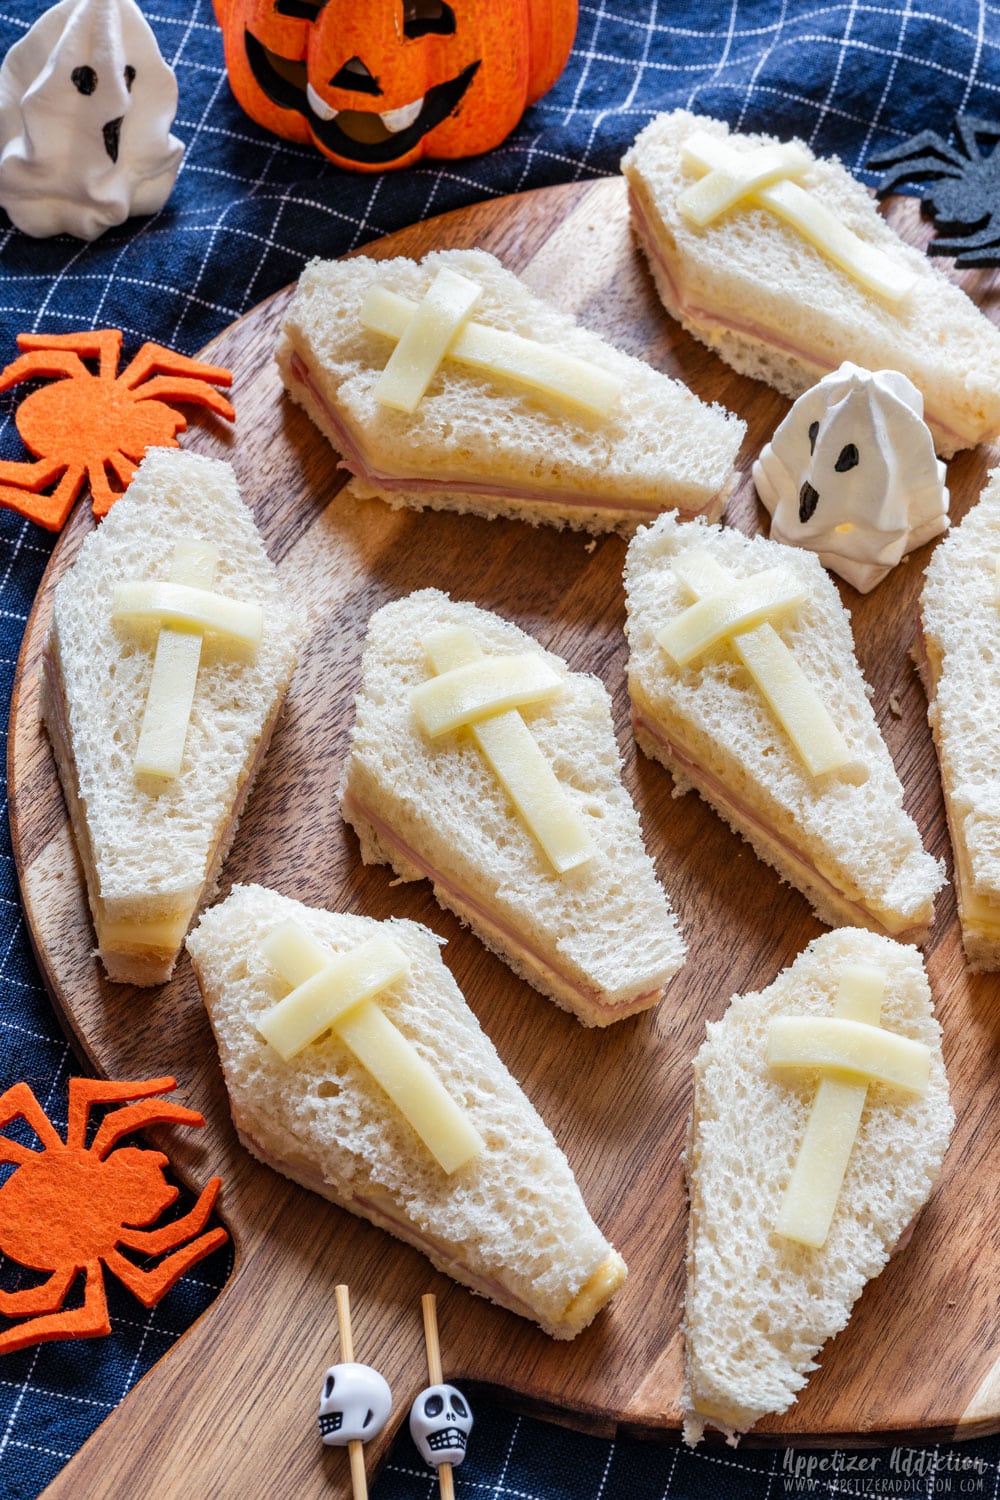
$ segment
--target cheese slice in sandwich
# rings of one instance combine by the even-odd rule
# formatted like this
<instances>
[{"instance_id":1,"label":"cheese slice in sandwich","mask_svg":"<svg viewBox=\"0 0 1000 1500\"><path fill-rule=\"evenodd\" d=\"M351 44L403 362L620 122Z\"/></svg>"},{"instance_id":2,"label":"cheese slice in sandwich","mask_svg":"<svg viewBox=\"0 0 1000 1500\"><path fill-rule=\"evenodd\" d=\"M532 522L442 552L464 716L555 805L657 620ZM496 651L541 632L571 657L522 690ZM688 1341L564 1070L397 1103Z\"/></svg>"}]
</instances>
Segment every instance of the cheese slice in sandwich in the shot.
<instances>
[{"instance_id":1,"label":"cheese slice in sandwich","mask_svg":"<svg viewBox=\"0 0 1000 1500\"><path fill-rule=\"evenodd\" d=\"M845 235L861 260L873 254L891 289L886 296L833 260L822 232L817 236L824 249L774 210L772 187L736 200L702 226L690 218L691 191L709 178L697 146L748 156L779 145L771 136L729 133L725 122L679 110L656 117L639 135L623 161L636 237L647 257L664 307L694 336L742 373L763 380L793 399L846 360L869 369L889 368L904 372L923 394L926 419L942 457L995 437L1000 429L1000 331L923 253L907 246L882 218L873 199L836 159L815 158L801 142L787 143L795 158L780 191L791 189L807 220L812 205L836 221L834 239Z\"/></svg>"},{"instance_id":2,"label":"cheese slice in sandwich","mask_svg":"<svg viewBox=\"0 0 1000 1500\"><path fill-rule=\"evenodd\" d=\"M571 1339L586 1326L625 1280L626 1265L592 1221L563 1152L484 1034L440 956L441 938L407 919L388 922L312 909L260 886L236 886L224 902L206 911L187 942L217 1042L239 1140L261 1161L418 1248L439 1269L488 1299L535 1322L556 1339ZM289 967L275 947L287 945L289 928L307 948L329 956L331 967L370 944L388 944L402 959L397 976L288 1058L264 1038L259 1027L290 994ZM476 1149L447 1171L365 1064L359 1013L365 1010L431 1073Z\"/></svg>"},{"instance_id":3,"label":"cheese slice in sandwich","mask_svg":"<svg viewBox=\"0 0 1000 1500\"><path fill-rule=\"evenodd\" d=\"M664 516L638 533L629 546L625 571L629 648L628 680L635 734L641 749L672 772L679 791L694 787L782 878L805 893L819 919L831 925L863 926L907 941L922 942L933 917L933 897L944 881L943 867L923 849L918 829L903 808L903 791L877 724L856 659L849 620L834 584L814 554L733 530Z\"/></svg>"},{"instance_id":4,"label":"cheese slice in sandwich","mask_svg":"<svg viewBox=\"0 0 1000 1500\"><path fill-rule=\"evenodd\" d=\"M110 978L143 986L168 980L189 926L201 904L213 894L241 812L268 746L304 635L304 622L288 600L227 463L176 449L150 449L125 495L83 544L76 561L56 588L52 624L43 659L41 703L82 862L100 958ZM142 754L150 742L142 733L158 702L162 740L173 743L175 766L150 770ZM170 663L168 646L183 659Z\"/></svg>"},{"instance_id":5,"label":"cheese slice in sandwich","mask_svg":"<svg viewBox=\"0 0 1000 1500\"><path fill-rule=\"evenodd\" d=\"M655 1005L684 958L684 944L643 842L637 814L624 786L607 691L595 676L567 672L566 663L510 622L435 590L423 590L379 609L369 621L351 745L341 784L341 812L358 834L365 863L389 863L402 880L429 879L439 902L454 912L520 976L586 1024L602 1026ZM446 680L431 662L446 667L442 644L456 639L481 655L482 664L493 677L506 659L550 677L557 689L541 700L492 717L490 733L475 723L431 736L418 715L422 697ZM502 719L517 743L528 742L523 763L516 757L506 784L496 772L508 750L488 742Z\"/></svg>"},{"instance_id":6,"label":"cheese slice in sandwich","mask_svg":"<svg viewBox=\"0 0 1000 1500\"><path fill-rule=\"evenodd\" d=\"M1000 701L996 685L996 647L1000 625L1000 468L992 471L978 503L935 549L926 571L920 603L920 630L914 652L928 698L928 714L938 758L953 852L956 895L965 953L973 971L1000 969Z\"/></svg>"},{"instance_id":7,"label":"cheese slice in sandwich","mask_svg":"<svg viewBox=\"0 0 1000 1500\"><path fill-rule=\"evenodd\" d=\"M395 507L434 508L516 518L596 532L630 531L666 508L717 517L729 493L745 424L719 406L704 404L685 386L614 347L538 297L492 256L476 249L433 252L420 263L402 258L380 262L362 257L307 265L284 321L276 357L286 388L330 441L353 476L349 490L358 497L378 497ZM407 320L423 315L441 280L464 280L479 297L456 304L457 337L436 346L429 384L411 412L382 401L384 371L405 337ZM599 399L601 389L610 400L603 413L579 402Z\"/></svg>"},{"instance_id":8,"label":"cheese slice in sandwich","mask_svg":"<svg viewBox=\"0 0 1000 1500\"><path fill-rule=\"evenodd\" d=\"M918 951L864 930L845 928L819 937L763 992L734 996L721 1020L711 1023L694 1063L694 1096L686 1159L689 1213L685 1334L685 1439L695 1444L709 1424L733 1441L765 1415L787 1411L805 1385L824 1343L843 1329L866 1282L879 1274L930 1194L939 1172L954 1120L929 987ZM858 1072L770 1063L781 1026L802 1038L811 1029L829 1032L851 1004L875 1008L861 1027L881 1051L916 1059L918 1076L891 1083L873 1081L864 1059L855 1059ZM852 1119L840 1164L844 1176L831 1189L832 1216L819 1246L790 1237L782 1214L810 1133L846 1108Z\"/></svg>"}]
</instances>

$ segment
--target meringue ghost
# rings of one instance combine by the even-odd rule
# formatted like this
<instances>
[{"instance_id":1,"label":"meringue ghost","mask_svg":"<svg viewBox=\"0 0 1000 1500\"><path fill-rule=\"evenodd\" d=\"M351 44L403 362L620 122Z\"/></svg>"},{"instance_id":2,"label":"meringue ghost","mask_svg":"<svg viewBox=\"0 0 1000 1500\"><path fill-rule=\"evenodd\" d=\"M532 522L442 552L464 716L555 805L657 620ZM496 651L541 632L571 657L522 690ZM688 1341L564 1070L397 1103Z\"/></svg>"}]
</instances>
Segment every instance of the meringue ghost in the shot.
<instances>
[{"instance_id":1,"label":"meringue ghost","mask_svg":"<svg viewBox=\"0 0 1000 1500\"><path fill-rule=\"evenodd\" d=\"M152 214L163 206L174 184L184 147L169 131L177 108L177 79L160 54L155 37L135 0L58 0L8 52L0 69L0 203L18 229L36 238L65 233L90 241L132 214Z\"/></svg>"},{"instance_id":2,"label":"meringue ghost","mask_svg":"<svg viewBox=\"0 0 1000 1500\"><path fill-rule=\"evenodd\" d=\"M947 530L949 499L944 464L936 458L931 433L923 420L923 396L904 374L891 370L871 371L846 362L799 397L752 468L755 485L772 518L771 539L816 551L822 563L865 594L875 587L905 554Z\"/></svg>"}]
</instances>

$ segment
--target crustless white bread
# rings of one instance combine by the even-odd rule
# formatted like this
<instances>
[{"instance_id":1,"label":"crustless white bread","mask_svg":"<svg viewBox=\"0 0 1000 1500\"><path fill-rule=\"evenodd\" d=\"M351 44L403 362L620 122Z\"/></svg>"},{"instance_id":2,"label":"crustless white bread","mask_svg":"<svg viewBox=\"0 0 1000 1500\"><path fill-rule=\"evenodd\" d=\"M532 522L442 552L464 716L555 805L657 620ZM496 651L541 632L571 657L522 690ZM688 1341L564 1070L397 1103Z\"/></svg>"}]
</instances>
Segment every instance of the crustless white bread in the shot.
<instances>
[{"instance_id":1,"label":"crustless white bread","mask_svg":"<svg viewBox=\"0 0 1000 1500\"><path fill-rule=\"evenodd\" d=\"M928 716L938 757L954 857L954 879L964 947L973 970L1000 969L1000 694L997 690L996 641L1000 615L997 568L1000 557L1000 470L993 470L978 503L936 548L926 572L920 607L921 632L914 650L928 696Z\"/></svg>"},{"instance_id":2,"label":"crustless white bread","mask_svg":"<svg viewBox=\"0 0 1000 1500\"><path fill-rule=\"evenodd\" d=\"M686 1363L685 1438L697 1443L707 1423L735 1438L766 1414L785 1412L806 1383L822 1345L844 1327L866 1282L878 1274L927 1198L939 1173L953 1122L937 1024L920 955L914 949L865 931L847 928L818 937L766 990L733 998L721 1021L708 1024L707 1037L695 1059L695 1087L686 1163L690 1207L684 1324ZM777 1235L774 1225L816 1095L817 1074L775 1072L767 1066L767 1036L772 1018L788 1015L830 1016L844 968L854 964L872 965L886 975L880 1022L885 1029L927 1045L931 1054L930 1084L921 1098L871 1084L826 1242L817 1249Z\"/></svg>"},{"instance_id":3,"label":"crustless white bread","mask_svg":"<svg viewBox=\"0 0 1000 1500\"><path fill-rule=\"evenodd\" d=\"M276 357L286 387L339 452L352 475L351 492L362 497L378 496L393 506L430 507L517 518L597 532L627 531L666 508L718 516L725 502L746 424L719 407L705 405L687 387L616 349L541 299L485 251L434 251L421 263L401 258L383 262L362 258L333 262L313 261L304 271L284 322ZM445 360L412 417L377 402L373 390L395 346L391 339L363 328L359 316L364 294L377 282L417 302L444 266L482 286L474 320L557 348L620 377L624 389L607 417L585 416L516 385Z\"/></svg>"},{"instance_id":4,"label":"crustless white bread","mask_svg":"<svg viewBox=\"0 0 1000 1500\"><path fill-rule=\"evenodd\" d=\"M683 960L683 942L643 844L637 814L623 786L607 691L595 677L566 671L566 664L513 624L435 590L424 590L380 609L369 622L350 751L341 786L341 812L359 835L364 862L388 862L402 879L430 878L437 899L460 917L522 977L589 1025L604 1025L654 1005ZM467 735L449 735L430 742L423 733L409 703L408 690L431 676L420 638L435 630L454 625L469 627L486 655L536 652L565 677L566 690L558 697L525 713L532 733L573 805L584 816L597 852L592 859L561 876L552 871L481 753Z\"/></svg>"},{"instance_id":5,"label":"crustless white bread","mask_svg":"<svg viewBox=\"0 0 1000 1500\"><path fill-rule=\"evenodd\" d=\"M126 494L84 543L75 563L56 588L52 625L43 664L42 706L84 870L101 959L111 979L149 986L167 981L195 911L213 892L242 808L264 755L294 668L305 626L280 583L227 463L186 452L153 448L147 454ZM264 606L264 637L251 659L233 657L205 640L180 777L157 788L136 777L133 764L151 674L156 637L138 641L111 622L114 587L125 582L169 578L174 544L188 539L212 543L219 553L213 590L224 596Z\"/></svg>"},{"instance_id":6,"label":"crustless white bread","mask_svg":"<svg viewBox=\"0 0 1000 1500\"><path fill-rule=\"evenodd\" d=\"M187 942L217 1041L235 1126L243 1144L263 1162L422 1250L435 1266L487 1298L540 1324L553 1338L572 1338L588 1324L625 1279L625 1263L592 1222L564 1153L498 1057L441 959L439 937L405 919L382 924L368 918L316 910L259 886L236 886L226 901L206 911ZM484 1150L448 1176L366 1070L338 1037L330 1031L286 1062L256 1031L254 1022L288 990L263 956L260 944L279 924L290 919L335 953L349 952L377 932L387 932L409 959L409 976L378 995L378 1005L421 1055L484 1139Z\"/></svg>"},{"instance_id":7,"label":"crustless white bread","mask_svg":"<svg viewBox=\"0 0 1000 1500\"><path fill-rule=\"evenodd\" d=\"M820 919L832 925L865 926L907 940L922 941L933 916L933 896L944 880L942 866L924 851L917 828L903 808L903 790L879 730L855 655L849 620L833 582L812 553L702 522L682 523L667 514L637 534L628 548L625 576L629 647L628 679L636 737L641 748L672 771L679 792L692 786L790 883L802 890ZM688 667L677 667L656 639L658 631L693 602L671 565L674 558L705 549L737 579L779 566L807 585L807 601L777 628L866 774L859 784L837 775L812 776L746 669L724 645Z\"/></svg>"},{"instance_id":8,"label":"crustless white bread","mask_svg":"<svg viewBox=\"0 0 1000 1500\"><path fill-rule=\"evenodd\" d=\"M925 417L942 457L994 437L1000 430L1000 331L922 252L904 244L879 213L870 195L836 159L815 159L799 181L855 233L915 276L914 285L897 307L869 293L791 227L763 208L739 205L701 230L686 220L677 206L678 195L696 179L682 166L681 151L686 138L696 130L727 138L742 152L774 141L770 136L731 134L723 122L678 110L655 118L640 134L621 163L628 182L634 229L649 262L664 306L690 332L740 372L766 381L792 399L846 360L870 369L902 370L924 395Z\"/></svg>"}]
</instances>

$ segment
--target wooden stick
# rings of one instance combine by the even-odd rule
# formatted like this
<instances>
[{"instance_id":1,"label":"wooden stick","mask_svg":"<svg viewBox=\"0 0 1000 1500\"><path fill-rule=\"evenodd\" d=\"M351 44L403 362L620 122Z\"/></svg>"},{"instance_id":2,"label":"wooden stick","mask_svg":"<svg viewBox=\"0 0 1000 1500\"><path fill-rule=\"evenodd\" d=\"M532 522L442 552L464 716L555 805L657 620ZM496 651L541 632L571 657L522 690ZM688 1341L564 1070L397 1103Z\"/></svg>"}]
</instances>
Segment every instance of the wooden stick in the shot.
<instances>
[{"instance_id":1,"label":"wooden stick","mask_svg":"<svg viewBox=\"0 0 1000 1500\"><path fill-rule=\"evenodd\" d=\"M345 1363L354 1363L354 1353L348 1288L346 1284L339 1284L334 1288L342 1356ZM363 1444L360 1439L353 1439L348 1444L352 1488L354 1500L368 1500Z\"/></svg>"},{"instance_id":2,"label":"wooden stick","mask_svg":"<svg viewBox=\"0 0 1000 1500\"><path fill-rule=\"evenodd\" d=\"M424 1326L428 1372L430 1384L443 1384L443 1378L438 1327L436 1311L436 1298L433 1293L423 1294L421 1301ZM437 1469L441 1500L454 1500L454 1485L452 1465L443 1462Z\"/></svg>"}]
</instances>

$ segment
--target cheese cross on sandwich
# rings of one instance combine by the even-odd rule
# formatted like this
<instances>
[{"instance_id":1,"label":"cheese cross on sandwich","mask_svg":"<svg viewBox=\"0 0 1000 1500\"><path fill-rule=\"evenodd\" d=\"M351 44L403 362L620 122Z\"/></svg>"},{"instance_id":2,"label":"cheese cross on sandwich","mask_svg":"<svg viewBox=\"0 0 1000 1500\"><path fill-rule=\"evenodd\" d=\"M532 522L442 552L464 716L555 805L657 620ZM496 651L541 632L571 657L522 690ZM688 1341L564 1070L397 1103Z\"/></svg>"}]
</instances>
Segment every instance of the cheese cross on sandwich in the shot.
<instances>
[{"instance_id":1,"label":"cheese cross on sandwich","mask_svg":"<svg viewBox=\"0 0 1000 1500\"><path fill-rule=\"evenodd\" d=\"M681 383L615 348L540 297L483 250L435 251L419 263L407 259L312 262L304 271L283 323L276 356L284 384L336 449L352 476L349 494L413 508L431 507L599 531L628 532L666 508L718 516L734 483L734 465L746 425L720 407L706 405Z\"/></svg>"},{"instance_id":2,"label":"cheese cross on sandwich","mask_svg":"<svg viewBox=\"0 0 1000 1500\"><path fill-rule=\"evenodd\" d=\"M441 958L442 939L411 920L380 921L310 908L262 887L236 885L227 899L206 911L187 943L214 1032L236 1129L243 1145L268 1166L412 1245L444 1273L559 1339L572 1338L585 1328L625 1280L625 1264L589 1214L565 1155L497 1054ZM354 999L314 1039L284 1055L260 1034L281 1025L281 1007L310 1009L309 988L320 1003L319 1024L349 998ZM338 968L346 986L334 1001L330 991Z\"/></svg>"},{"instance_id":3,"label":"cheese cross on sandwich","mask_svg":"<svg viewBox=\"0 0 1000 1500\"><path fill-rule=\"evenodd\" d=\"M563 690L563 678L537 654L486 659L470 630L458 627L426 636L422 644L435 671L442 675L410 690L410 701L423 728L432 738L466 726L556 872L561 874L589 860L595 851L581 815L572 807L517 708L546 700Z\"/></svg>"},{"instance_id":4,"label":"cheese cross on sandwich","mask_svg":"<svg viewBox=\"0 0 1000 1500\"><path fill-rule=\"evenodd\" d=\"M117 586L113 598L113 620L139 633L151 624L159 628L152 674L134 762L136 774L175 779L180 772L196 687L204 634L210 632L235 651L257 650L263 630L263 613L259 606L224 599L209 591L219 558L216 547L189 539L175 544L170 583L129 583Z\"/></svg>"},{"instance_id":5,"label":"cheese cross on sandwich","mask_svg":"<svg viewBox=\"0 0 1000 1500\"><path fill-rule=\"evenodd\" d=\"M822 1345L844 1327L867 1281L881 1271L932 1191L954 1122L937 1023L924 967L917 950L864 930L844 928L819 937L762 992L733 996L721 1020L711 1023L694 1063L693 1107L685 1163L690 1210L685 1311L684 1438L695 1443L708 1423L733 1439L765 1415L787 1411L813 1371Z\"/></svg>"},{"instance_id":6,"label":"cheese cross on sandwich","mask_svg":"<svg viewBox=\"0 0 1000 1500\"><path fill-rule=\"evenodd\" d=\"M773 1070L819 1070L819 1083L795 1167L785 1192L775 1226L779 1235L818 1248L825 1243L860 1125L870 1082L880 1082L921 1096L926 1091L930 1069L930 1052L924 1044L879 1030L881 1003L885 985L885 972L869 966L851 965L843 971L832 1018L780 1016L772 1020L768 1036L768 1062Z\"/></svg>"},{"instance_id":7,"label":"cheese cross on sandwich","mask_svg":"<svg viewBox=\"0 0 1000 1500\"><path fill-rule=\"evenodd\" d=\"M635 810L624 786L607 691L595 677L573 671L515 624L434 590L424 590L382 607L369 621L350 748L340 789L341 812L357 833L365 863L388 863L402 880L428 879L439 902L454 912L519 975L589 1025L605 1025L656 1004L683 960L683 942L646 850Z\"/></svg>"},{"instance_id":8,"label":"cheese cross on sandwich","mask_svg":"<svg viewBox=\"0 0 1000 1500\"><path fill-rule=\"evenodd\" d=\"M345 955L333 955L296 922L288 920L276 927L262 943L264 956L293 988L290 993L256 1019L257 1029L286 1062L331 1028L379 1084L445 1172L450 1174L484 1149L481 1136L439 1081L433 1070L373 1000L388 987L405 980L410 972L407 957L390 938L379 933Z\"/></svg>"},{"instance_id":9,"label":"cheese cross on sandwich","mask_svg":"<svg viewBox=\"0 0 1000 1500\"><path fill-rule=\"evenodd\" d=\"M694 787L782 878L800 888L825 923L864 926L907 940L921 941L933 916L933 896L943 881L942 867L924 851L917 828L903 808L903 790L881 736L854 652L850 623L834 584L813 554L736 531L666 516L637 533L627 552L625 575L629 648L628 680L635 734L641 749L671 770L679 791Z\"/></svg>"}]
</instances>

